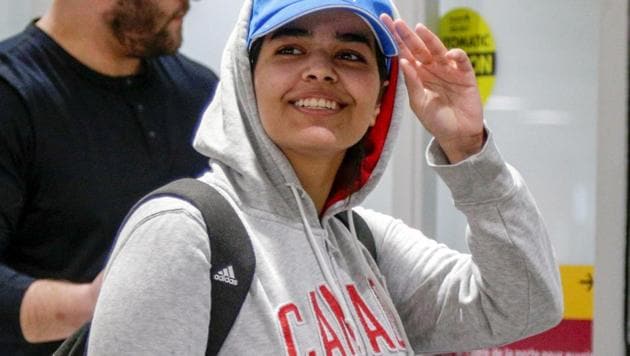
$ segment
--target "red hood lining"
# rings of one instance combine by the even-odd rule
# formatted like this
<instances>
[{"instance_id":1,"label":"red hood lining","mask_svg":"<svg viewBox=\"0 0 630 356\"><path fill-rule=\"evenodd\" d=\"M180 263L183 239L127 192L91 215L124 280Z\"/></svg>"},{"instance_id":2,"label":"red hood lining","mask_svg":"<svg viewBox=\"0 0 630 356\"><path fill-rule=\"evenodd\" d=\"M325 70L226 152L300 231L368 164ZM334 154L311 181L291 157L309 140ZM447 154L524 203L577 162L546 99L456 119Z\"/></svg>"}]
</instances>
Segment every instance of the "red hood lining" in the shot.
<instances>
[{"instance_id":1,"label":"red hood lining","mask_svg":"<svg viewBox=\"0 0 630 356\"><path fill-rule=\"evenodd\" d=\"M349 185L339 181L339 176L335 181L332 189L322 211L326 211L331 206L337 202L343 200L353 193L361 189L367 182L378 162L381 156L391 124L397 84L398 76L398 58L394 57L391 61L389 85L387 87L382 99L381 105L381 109L374 126L369 129L363 141L365 146L365 156L360 166L360 172L357 176L357 184Z\"/></svg>"}]
</instances>

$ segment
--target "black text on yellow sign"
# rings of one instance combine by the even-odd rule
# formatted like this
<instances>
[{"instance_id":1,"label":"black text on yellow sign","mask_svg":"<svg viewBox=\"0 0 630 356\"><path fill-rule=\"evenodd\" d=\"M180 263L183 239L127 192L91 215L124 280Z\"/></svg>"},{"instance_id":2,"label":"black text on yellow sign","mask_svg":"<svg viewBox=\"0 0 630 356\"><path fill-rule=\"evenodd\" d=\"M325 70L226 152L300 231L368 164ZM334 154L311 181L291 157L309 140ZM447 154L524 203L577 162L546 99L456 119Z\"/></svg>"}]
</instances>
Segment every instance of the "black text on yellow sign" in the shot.
<instances>
[{"instance_id":1,"label":"black text on yellow sign","mask_svg":"<svg viewBox=\"0 0 630 356\"><path fill-rule=\"evenodd\" d=\"M468 56L471 62L477 77L482 76L494 76L496 67L495 65L496 61L496 54L493 52L489 53L468 53Z\"/></svg>"},{"instance_id":2,"label":"black text on yellow sign","mask_svg":"<svg viewBox=\"0 0 630 356\"><path fill-rule=\"evenodd\" d=\"M468 8L456 8L449 11L440 19L439 32L439 36L447 48L459 48L465 51L470 59L476 75L481 97L484 103L490 95L494 86L497 64L497 58L496 47L493 36L489 27L481 16L473 10Z\"/></svg>"}]
</instances>

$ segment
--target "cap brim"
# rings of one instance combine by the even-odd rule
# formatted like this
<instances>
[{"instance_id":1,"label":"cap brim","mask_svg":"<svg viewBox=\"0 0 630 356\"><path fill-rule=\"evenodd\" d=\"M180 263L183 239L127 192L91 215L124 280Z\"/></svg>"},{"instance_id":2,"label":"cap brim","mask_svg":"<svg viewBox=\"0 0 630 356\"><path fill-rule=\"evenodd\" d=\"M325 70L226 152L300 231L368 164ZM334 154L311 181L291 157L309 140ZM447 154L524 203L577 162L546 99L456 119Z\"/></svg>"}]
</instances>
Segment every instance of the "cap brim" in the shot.
<instances>
[{"instance_id":1,"label":"cap brim","mask_svg":"<svg viewBox=\"0 0 630 356\"><path fill-rule=\"evenodd\" d=\"M393 37L382 22L373 14L358 6L354 6L350 3L342 3L338 0L307 0L305 1L298 1L279 10L266 19L263 26L259 26L254 33L250 33L248 47L252 44L255 39L260 38L293 21L308 14L319 11L329 9L347 9L359 15L370 27L383 54L388 57L396 56L398 51Z\"/></svg>"}]
</instances>

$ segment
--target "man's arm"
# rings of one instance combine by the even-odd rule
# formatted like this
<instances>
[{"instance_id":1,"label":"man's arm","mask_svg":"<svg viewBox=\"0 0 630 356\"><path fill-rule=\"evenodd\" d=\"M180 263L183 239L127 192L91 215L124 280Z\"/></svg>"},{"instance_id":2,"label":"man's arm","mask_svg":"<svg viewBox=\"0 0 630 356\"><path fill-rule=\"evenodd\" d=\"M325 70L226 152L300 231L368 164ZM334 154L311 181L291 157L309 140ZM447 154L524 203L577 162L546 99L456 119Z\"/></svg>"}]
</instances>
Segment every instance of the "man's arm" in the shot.
<instances>
[{"instance_id":1,"label":"man's arm","mask_svg":"<svg viewBox=\"0 0 630 356\"><path fill-rule=\"evenodd\" d=\"M59 340L67 337L87 321L91 319L102 280L102 272L92 283L80 284L51 280L36 280L27 289L22 300L20 311L20 324L24 338L31 343Z\"/></svg>"},{"instance_id":2,"label":"man's arm","mask_svg":"<svg viewBox=\"0 0 630 356\"><path fill-rule=\"evenodd\" d=\"M64 339L91 317L100 284L100 276L93 283L81 284L48 280L36 280L13 269L4 263L5 256L16 234L18 223L23 213L26 190L25 178L32 146L32 137L28 110L21 97L15 89L0 78L0 202L0 278L0 341L21 342L25 339L30 342L40 342Z\"/></svg>"}]
</instances>

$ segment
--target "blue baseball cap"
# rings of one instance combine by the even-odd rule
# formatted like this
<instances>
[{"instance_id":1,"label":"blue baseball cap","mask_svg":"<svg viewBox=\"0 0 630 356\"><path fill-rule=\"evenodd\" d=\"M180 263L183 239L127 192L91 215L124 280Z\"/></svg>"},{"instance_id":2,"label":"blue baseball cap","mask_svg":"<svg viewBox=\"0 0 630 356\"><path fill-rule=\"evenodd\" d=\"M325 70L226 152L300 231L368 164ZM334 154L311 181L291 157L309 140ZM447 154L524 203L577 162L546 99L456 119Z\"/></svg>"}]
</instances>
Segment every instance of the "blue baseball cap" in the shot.
<instances>
[{"instance_id":1,"label":"blue baseball cap","mask_svg":"<svg viewBox=\"0 0 630 356\"><path fill-rule=\"evenodd\" d=\"M365 20L374 33L380 49L386 57L396 56L398 52L393 36L379 19L380 14L385 13L393 17L393 7L389 0L253 0L253 4L247 43L249 49L255 40L264 36L274 31L288 23L313 12L329 9L349 9Z\"/></svg>"}]
</instances>

